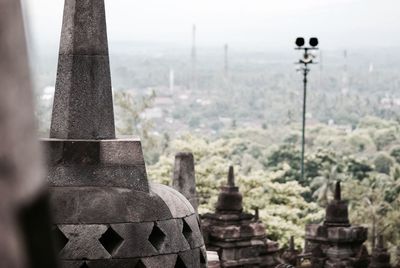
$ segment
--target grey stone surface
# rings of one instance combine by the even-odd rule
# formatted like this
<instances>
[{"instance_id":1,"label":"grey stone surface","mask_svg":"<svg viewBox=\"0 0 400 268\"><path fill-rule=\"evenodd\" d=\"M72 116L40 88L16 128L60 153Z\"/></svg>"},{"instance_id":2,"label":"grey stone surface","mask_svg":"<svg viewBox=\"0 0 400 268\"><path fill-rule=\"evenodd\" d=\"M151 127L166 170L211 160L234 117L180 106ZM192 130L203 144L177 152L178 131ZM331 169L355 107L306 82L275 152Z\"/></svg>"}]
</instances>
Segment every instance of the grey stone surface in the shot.
<instances>
[{"instance_id":1,"label":"grey stone surface","mask_svg":"<svg viewBox=\"0 0 400 268\"><path fill-rule=\"evenodd\" d=\"M53 205L53 214L55 222L59 224L63 224L84 223L88 224L103 223L114 223L137 222L163 220L173 218L167 205L157 196L151 195L149 193L122 188L100 187L52 187L51 202Z\"/></svg>"},{"instance_id":2,"label":"grey stone surface","mask_svg":"<svg viewBox=\"0 0 400 268\"><path fill-rule=\"evenodd\" d=\"M220 268L220 262L219 257L217 252L213 251L207 251L207 262L208 268Z\"/></svg>"},{"instance_id":3,"label":"grey stone surface","mask_svg":"<svg viewBox=\"0 0 400 268\"><path fill-rule=\"evenodd\" d=\"M199 225L198 220L198 216L195 214L192 215L187 217L181 220L183 221L183 220L187 223L191 230L190 234L186 239L188 242L191 248L195 248L200 247L203 245L204 245L203 239Z\"/></svg>"},{"instance_id":4,"label":"grey stone surface","mask_svg":"<svg viewBox=\"0 0 400 268\"><path fill-rule=\"evenodd\" d=\"M50 134L50 138L69 139L111 139L115 138L113 106L108 50L108 46L105 15L104 0L66 0L65 4L63 24L60 47L56 86Z\"/></svg>"},{"instance_id":5,"label":"grey stone surface","mask_svg":"<svg viewBox=\"0 0 400 268\"><path fill-rule=\"evenodd\" d=\"M145 178L146 174L145 165L132 166L114 165L115 166L93 165L88 166L82 165L78 165L70 166L60 165L58 166L50 167L47 176L50 186L71 186L114 187L124 187L142 191L146 191L148 188L147 180Z\"/></svg>"},{"instance_id":6,"label":"grey stone surface","mask_svg":"<svg viewBox=\"0 0 400 268\"><path fill-rule=\"evenodd\" d=\"M93 164L114 165L125 165L129 166L144 165L143 153L140 140L132 139L104 140L76 140L54 139L42 139L45 146L48 159L50 165L56 165L63 164L67 165L80 164L95 165Z\"/></svg>"},{"instance_id":7,"label":"grey stone surface","mask_svg":"<svg viewBox=\"0 0 400 268\"><path fill-rule=\"evenodd\" d=\"M43 139L42 143L45 147L49 165L48 180L51 186L101 186L124 187L139 190L148 191L148 186L146 170L140 141L136 140L71 140L49 139Z\"/></svg>"},{"instance_id":8,"label":"grey stone surface","mask_svg":"<svg viewBox=\"0 0 400 268\"><path fill-rule=\"evenodd\" d=\"M120 258L145 257L156 255L159 253L151 244L148 239L150 235L153 228L154 222L143 222L145 223L127 224L115 224L111 226L124 238L124 242L121 246L118 251L116 251L113 257Z\"/></svg>"},{"instance_id":9,"label":"grey stone surface","mask_svg":"<svg viewBox=\"0 0 400 268\"><path fill-rule=\"evenodd\" d=\"M160 254L175 253L182 251L186 251L190 249L190 245L187 242L182 233L182 221L179 219L171 219L173 220L159 221L157 222L157 226L167 235L163 247L159 251Z\"/></svg>"},{"instance_id":10,"label":"grey stone surface","mask_svg":"<svg viewBox=\"0 0 400 268\"><path fill-rule=\"evenodd\" d=\"M181 152L175 155L175 160L173 178L172 184L174 189L178 191L186 197L192 205L197 212L198 202L196 187L194 162L193 154L188 152Z\"/></svg>"},{"instance_id":11,"label":"grey stone surface","mask_svg":"<svg viewBox=\"0 0 400 268\"><path fill-rule=\"evenodd\" d=\"M196 249L192 251L188 251L179 253L179 256L186 266L186 267L195 268L200 268L202 267L200 261L200 249ZM193 251L197 253L193 254Z\"/></svg>"},{"instance_id":12,"label":"grey stone surface","mask_svg":"<svg viewBox=\"0 0 400 268\"><path fill-rule=\"evenodd\" d=\"M104 232L105 233L108 227L105 225L58 225L59 228L63 233L69 240L68 242L59 254L62 259L102 259L107 259L111 257L107 251L101 244L99 240Z\"/></svg>"},{"instance_id":13,"label":"grey stone surface","mask_svg":"<svg viewBox=\"0 0 400 268\"><path fill-rule=\"evenodd\" d=\"M97 1L89 0L65 0L61 40L60 45L60 54L65 54L69 55L73 54L80 55L101 55L108 56L108 48L104 0Z\"/></svg>"},{"instance_id":14,"label":"grey stone surface","mask_svg":"<svg viewBox=\"0 0 400 268\"><path fill-rule=\"evenodd\" d=\"M137 263L140 259L109 259L105 260L92 260L70 261L62 261L61 263L61 267L64 268L82 268L82 265L86 264L88 268L135 268Z\"/></svg>"},{"instance_id":15,"label":"grey stone surface","mask_svg":"<svg viewBox=\"0 0 400 268\"><path fill-rule=\"evenodd\" d=\"M176 262L177 256L176 254L169 254L167 255L163 255L146 258L143 258L142 261L145 266L146 264L146 267L157 268L161 268L174 267Z\"/></svg>"},{"instance_id":16,"label":"grey stone surface","mask_svg":"<svg viewBox=\"0 0 400 268\"><path fill-rule=\"evenodd\" d=\"M182 218L190 215L196 212L188 200L181 194L177 191L167 186L160 184L154 183L150 183L150 189L151 193L158 195L167 205L169 208L174 219L175 218Z\"/></svg>"}]
</instances>

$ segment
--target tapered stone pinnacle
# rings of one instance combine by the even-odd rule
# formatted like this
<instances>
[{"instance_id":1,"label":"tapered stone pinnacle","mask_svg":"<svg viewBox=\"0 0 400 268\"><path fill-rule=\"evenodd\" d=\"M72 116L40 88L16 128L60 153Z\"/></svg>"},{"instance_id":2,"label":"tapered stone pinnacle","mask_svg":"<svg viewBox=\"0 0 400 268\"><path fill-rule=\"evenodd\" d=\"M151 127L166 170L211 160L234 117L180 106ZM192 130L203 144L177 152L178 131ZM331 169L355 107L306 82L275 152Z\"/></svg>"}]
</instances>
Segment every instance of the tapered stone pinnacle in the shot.
<instances>
[{"instance_id":1,"label":"tapered stone pinnacle","mask_svg":"<svg viewBox=\"0 0 400 268\"><path fill-rule=\"evenodd\" d=\"M194 158L193 154L189 152L180 152L176 154L175 159L173 177L173 181L172 183L174 188L184 195L189 201L197 212L198 203L197 199L195 175Z\"/></svg>"},{"instance_id":2,"label":"tapered stone pinnacle","mask_svg":"<svg viewBox=\"0 0 400 268\"><path fill-rule=\"evenodd\" d=\"M254 219L257 221L259 220L259 208L257 207L256 206L255 211Z\"/></svg>"},{"instance_id":3,"label":"tapered stone pinnacle","mask_svg":"<svg viewBox=\"0 0 400 268\"><path fill-rule=\"evenodd\" d=\"M50 134L50 138L69 139L115 139L115 133L112 93L108 49L104 0L65 0L64 14L59 54L59 58L55 93Z\"/></svg>"},{"instance_id":4,"label":"tapered stone pinnacle","mask_svg":"<svg viewBox=\"0 0 400 268\"><path fill-rule=\"evenodd\" d=\"M289 250L294 251L295 250L294 237L295 236L291 236L290 238L289 245Z\"/></svg>"},{"instance_id":5,"label":"tapered stone pinnacle","mask_svg":"<svg viewBox=\"0 0 400 268\"><path fill-rule=\"evenodd\" d=\"M235 185L234 169L234 167L232 166L229 167L228 180L228 186L230 186L234 187Z\"/></svg>"},{"instance_id":6,"label":"tapered stone pinnacle","mask_svg":"<svg viewBox=\"0 0 400 268\"><path fill-rule=\"evenodd\" d=\"M334 199L340 201L341 199L341 185L339 180L336 184L335 190Z\"/></svg>"},{"instance_id":7,"label":"tapered stone pinnacle","mask_svg":"<svg viewBox=\"0 0 400 268\"><path fill-rule=\"evenodd\" d=\"M383 235L378 235L377 239L376 248L380 249L384 249L384 240Z\"/></svg>"}]
</instances>

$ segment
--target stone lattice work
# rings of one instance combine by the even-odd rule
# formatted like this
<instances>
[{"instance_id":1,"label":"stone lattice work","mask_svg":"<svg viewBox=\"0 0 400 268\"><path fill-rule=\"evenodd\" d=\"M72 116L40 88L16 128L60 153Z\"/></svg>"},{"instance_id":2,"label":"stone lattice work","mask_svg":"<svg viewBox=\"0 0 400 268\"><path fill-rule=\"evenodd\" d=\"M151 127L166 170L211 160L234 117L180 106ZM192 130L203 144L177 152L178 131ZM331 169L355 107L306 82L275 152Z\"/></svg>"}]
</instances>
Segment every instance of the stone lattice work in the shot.
<instances>
[{"instance_id":1,"label":"stone lattice work","mask_svg":"<svg viewBox=\"0 0 400 268\"><path fill-rule=\"evenodd\" d=\"M335 192L335 197L326 208L326 218L324 224L311 224L306 226L306 252L311 253L311 257L312 267L319 268L334 268L338 267L349 268L353 268L357 267L362 268L368 267L369 257L366 248L363 244L367 238L367 229L363 227L351 226L348 217L348 207L347 202L341 199L341 193L340 182L337 182Z\"/></svg>"},{"instance_id":2,"label":"stone lattice work","mask_svg":"<svg viewBox=\"0 0 400 268\"><path fill-rule=\"evenodd\" d=\"M243 212L242 200L242 196L235 184L233 168L230 166L227 185L222 187L218 199L216 206L216 212L212 214L205 214L203 217L203 231L208 249L217 251L220 258L221 267L274 267L280 263L277 255L279 250L277 243L267 239L265 229L260 221L254 215Z\"/></svg>"},{"instance_id":3,"label":"stone lattice work","mask_svg":"<svg viewBox=\"0 0 400 268\"><path fill-rule=\"evenodd\" d=\"M57 246L62 267L107 267L130 268L206 267L206 254L197 216L193 208L183 195L165 185L148 183L144 160L140 141L132 139L115 139L111 84L109 65L104 0L65 0L65 6L55 96L50 135L50 139L42 140L45 146L49 169L48 178L51 188L51 200L55 223L53 234L58 241Z\"/></svg>"}]
</instances>

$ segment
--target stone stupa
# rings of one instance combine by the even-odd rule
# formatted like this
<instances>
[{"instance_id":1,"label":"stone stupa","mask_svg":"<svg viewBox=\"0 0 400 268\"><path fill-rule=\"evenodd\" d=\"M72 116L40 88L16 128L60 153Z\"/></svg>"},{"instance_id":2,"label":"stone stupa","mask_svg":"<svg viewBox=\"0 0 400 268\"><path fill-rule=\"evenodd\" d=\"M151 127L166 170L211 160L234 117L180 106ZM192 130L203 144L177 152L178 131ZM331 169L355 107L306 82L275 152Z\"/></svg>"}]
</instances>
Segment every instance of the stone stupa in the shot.
<instances>
[{"instance_id":1,"label":"stone stupa","mask_svg":"<svg viewBox=\"0 0 400 268\"><path fill-rule=\"evenodd\" d=\"M106 267L131 268L206 267L206 254L197 216L192 206L180 193L164 185L153 184L148 181L140 140L132 139L116 139L114 123L113 106L105 14L104 0L66 0L65 4L55 93L50 135L50 139L42 140L45 146L49 169L48 180L51 187L51 203L55 223L53 234L57 239L59 256L62 267Z\"/></svg>"},{"instance_id":2,"label":"stone stupa","mask_svg":"<svg viewBox=\"0 0 400 268\"><path fill-rule=\"evenodd\" d=\"M326 216L323 224L310 224L306 226L306 252L311 253L312 268L335 268L339 267L348 268L368 268L369 258L366 248L363 244L367 239L367 228L359 226L352 226L349 221L348 214L348 202L341 199L341 187L340 182L337 182L335 190L334 199L328 205L326 209Z\"/></svg>"},{"instance_id":3,"label":"stone stupa","mask_svg":"<svg viewBox=\"0 0 400 268\"><path fill-rule=\"evenodd\" d=\"M295 236L291 236L290 238L289 245L288 249L287 249L282 253L281 258L284 262L284 263L289 264L293 266L296 266L298 263L298 259L300 252L300 251L295 248L294 237Z\"/></svg>"},{"instance_id":4,"label":"stone stupa","mask_svg":"<svg viewBox=\"0 0 400 268\"><path fill-rule=\"evenodd\" d=\"M392 268L390 261L390 254L384 244L384 240L382 235L378 235L377 242L375 248L372 249L371 260L370 265L369 263L369 268Z\"/></svg>"},{"instance_id":5,"label":"stone stupa","mask_svg":"<svg viewBox=\"0 0 400 268\"><path fill-rule=\"evenodd\" d=\"M220 259L221 267L261 267L270 268L274 267L280 263L278 255L279 248L277 242L272 241L267 238L265 228L256 215L243 212L242 195L235 183L233 166L229 170L227 185L221 187L221 191L217 201L215 213L209 213L202 216L202 225L206 243L207 249L217 251Z\"/></svg>"}]
</instances>

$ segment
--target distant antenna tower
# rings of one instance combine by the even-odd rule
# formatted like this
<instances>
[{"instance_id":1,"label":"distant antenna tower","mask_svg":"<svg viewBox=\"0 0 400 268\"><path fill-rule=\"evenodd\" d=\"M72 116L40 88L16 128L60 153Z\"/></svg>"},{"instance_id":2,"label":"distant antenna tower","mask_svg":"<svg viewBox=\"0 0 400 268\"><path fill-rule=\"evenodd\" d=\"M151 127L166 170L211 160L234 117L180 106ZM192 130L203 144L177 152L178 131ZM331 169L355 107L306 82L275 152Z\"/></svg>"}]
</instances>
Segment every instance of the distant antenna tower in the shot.
<instances>
[{"instance_id":1,"label":"distant antenna tower","mask_svg":"<svg viewBox=\"0 0 400 268\"><path fill-rule=\"evenodd\" d=\"M348 68L347 55L347 50L345 50L343 51L344 63L343 70L342 87L342 95L347 95L348 91L349 91L348 74Z\"/></svg>"},{"instance_id":2,"label":"distant antenna tower","mask_svg":"<svg viewBox=\"0 0 400 268\"><path fill-rule=\"evenodd\" d=\"M169 76L169 88L171 93L175 92L174 91L175 78L174 71L173 69L170 69Z\"/></svg>"},{"instance_id":3,"label":"distant antenna tower","mask_svg":"<svg viewBox=\"0 0 400 268\"><path fill-rule=\"evenodd\" d=\"M228 56L228 44L225 44L224 49L224 75L225 79L228 79L229 75L229 71Z\"/></svg>"},{"instance_id":4,"label":"distant antenna tower","mask_svg":"<svg viewBox=\"0 0 400 268\"><path fill-rule=\"evenodd\" d=\"M192 89L196 89L197 87L197 60L196 41L196 25L193 25L192 34L192 42L191 61L191 75L190 88Z\"/></svg>"}]
</instances>

